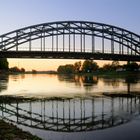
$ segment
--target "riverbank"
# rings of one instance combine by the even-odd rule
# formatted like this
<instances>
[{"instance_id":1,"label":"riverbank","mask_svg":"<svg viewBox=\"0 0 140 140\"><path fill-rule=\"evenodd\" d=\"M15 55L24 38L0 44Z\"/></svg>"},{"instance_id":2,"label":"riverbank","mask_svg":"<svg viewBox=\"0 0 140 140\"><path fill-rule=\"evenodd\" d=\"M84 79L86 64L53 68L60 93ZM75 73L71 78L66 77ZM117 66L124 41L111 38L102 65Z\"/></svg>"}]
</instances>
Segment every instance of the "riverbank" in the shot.
<instances>
[{"instance_id":1,"label":"riverbank","mask_svg":"<svg viewBox=\"0 0 140 140\"><path fill-rule=\"evenodd\" d=\"M0 75L4 74L9 75L25 74L34 74L32 75L41 74L48 74L63 75L72 75L87 76L121 76L132 75L136 74L140 75L140 71L97 71L90 73L65 73L51 72L46 72L48 71L44 72L46 71L40 72L39 71L35 72L28 71L26 72L0 72Z\"/></svg>"},{"instance_id":2,"label":"riverbank","mask_svg":"<svg viewBox=\"0 0 140 140\"><path fill-rule=\"evenodd\" d=\"M16 128L18 127L10 123L3 121L5 120L0 119L0 140L41 140L41 138L39 138L36 136L34 136L28 132L22 131L22 129ZM7 96L0 96L0 103L13 103L17 101L20 102L26 102L30 99L28 98L21 97ZM33 98L32 100L34 100Z\"/></svg>"},{"instance_id":3,"label":"riverbank","mask_svg":"<svg viewBox=\"0 0 140 140\"><path fill-rule=\"evenodd\" d=\"M15 125L8 123L2 120L0 120L0 140L42 140L36 136L34 136L28 132L23 131L15 126Z\"/></svg>"}]
</instances>

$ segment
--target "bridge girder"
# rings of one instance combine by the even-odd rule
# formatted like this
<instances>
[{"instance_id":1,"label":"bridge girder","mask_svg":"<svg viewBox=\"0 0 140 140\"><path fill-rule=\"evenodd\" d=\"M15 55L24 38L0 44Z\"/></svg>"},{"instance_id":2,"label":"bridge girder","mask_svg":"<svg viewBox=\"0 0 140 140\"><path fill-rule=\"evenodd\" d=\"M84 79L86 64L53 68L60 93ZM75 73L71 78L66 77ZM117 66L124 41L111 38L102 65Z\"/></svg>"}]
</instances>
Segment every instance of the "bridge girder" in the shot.
<instances>
[{"instance_id":1,"label":"bridge girder","mask_svg":"<svg viewBox=\"0 0 140 140\"><path fill-rule=\"evenodd\" d=\"M90 53L80 52L82 53L78 52L70 52L72 53L66 52L57 52L53 51L55 52L47 51L43 52L39 51L19 51L18 53L14 51L6 51L8 52L3 51L5 52L0 52L0 57L3 58L24 58L24 59L28 58L43 59L47 59L45 58L50 59L81 59L86 60L84 59L97 60L109 60L114 61L112 60L119 61L131 61L129 60L133 61L140 62L140 56L136 55L133 56L129 55L114 54L106 53L105 54L101 53Z\"/></svg>"}]
</instances>

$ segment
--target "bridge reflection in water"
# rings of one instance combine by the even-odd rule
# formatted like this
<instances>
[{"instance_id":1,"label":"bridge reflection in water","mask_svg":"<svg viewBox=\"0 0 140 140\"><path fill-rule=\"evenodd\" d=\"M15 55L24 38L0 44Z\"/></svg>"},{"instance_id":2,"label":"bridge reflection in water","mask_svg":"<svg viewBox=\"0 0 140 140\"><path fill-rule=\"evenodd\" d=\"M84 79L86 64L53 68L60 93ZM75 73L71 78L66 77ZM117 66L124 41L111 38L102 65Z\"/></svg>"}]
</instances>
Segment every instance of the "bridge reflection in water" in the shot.
<instances>
[{"instance_id":1,"label":"bridge reflection in water","mask_svg":"<svg viewBox=\"0 0 140 140\"><path fill-rule=\"evenodd\" d=\"M48 130L63 132L70 132L89 131L108 128L123 124L128 122L132 120L132 118L138 116L140 113L140 98L136 96L130 96L126 97L99 97L101 98L94 97L86 99L81 98L71 99L54 99L46 100L32 101L21 103L18 102L14 103L1 103L0 106L0 117L5 120L11 122L15 123L34 128Z\"/></svg>"}]
</instances>

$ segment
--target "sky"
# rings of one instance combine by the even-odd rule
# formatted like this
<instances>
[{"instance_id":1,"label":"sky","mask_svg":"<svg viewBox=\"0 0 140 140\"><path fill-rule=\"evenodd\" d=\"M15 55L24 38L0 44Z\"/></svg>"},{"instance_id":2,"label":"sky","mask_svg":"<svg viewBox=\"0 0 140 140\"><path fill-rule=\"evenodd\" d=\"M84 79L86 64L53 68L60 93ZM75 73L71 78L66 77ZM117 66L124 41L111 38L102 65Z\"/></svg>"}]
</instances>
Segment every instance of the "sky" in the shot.
<instances>
[{"instance_id":1,"label":"sky","mask_svg":"<svg viewBox=\"0 0 140 140\"><path fill-rule=\"evenodd\" d=\"M140 10L139 12L140 4L140 0L0 0L0 35L20 28L32 25L56 21L73 20L77 20L99 22L108 24L113 25L124 28L135 33L140 34ZM33 70L31 69L42 70L56 70L59 65L63 65L67 63L73 63L77 60L62 60L38 59L40 60L32 59L8 59L11 68L13 66L23 67L27 70ZM101 66L104 62L99 62Z\"/></svg>"}]
</instances>

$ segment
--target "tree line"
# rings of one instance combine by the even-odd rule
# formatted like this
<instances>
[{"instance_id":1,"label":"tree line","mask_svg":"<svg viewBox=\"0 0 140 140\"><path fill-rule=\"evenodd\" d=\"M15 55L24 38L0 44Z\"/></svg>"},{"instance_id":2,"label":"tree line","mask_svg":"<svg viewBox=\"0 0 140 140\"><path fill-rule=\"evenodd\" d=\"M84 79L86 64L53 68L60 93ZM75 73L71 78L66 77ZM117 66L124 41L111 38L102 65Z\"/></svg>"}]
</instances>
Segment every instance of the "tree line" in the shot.
<instances>
[{"instance_id":1,"label":"tree line","mask_svg":"<svg viewBox=\"0 0 140 140\"><path fill-rule=\"evenodd\" d=\"M72 64L60 65L57 70L58 73L70 74L73 73L89 73L98 72L115 71L140 71L140 65L137 64L139 63L133 62L128 62L127 64L121 65L120 65L118 61L112 61L112 63L110 64L104 64L103 67L99 67L99 66L95 61L91 60L86 60L83 62L79 61L74 63L75 64ZM25 69L23 68L21 68L21 69L15 66L16 67L9 68L9 64L6 58L1 58L0 61L0 71L18 72L20 72L25 73Z\"/></svg>"},{"instance_id":2,"label":"tree line","mask_svg":"<svg viewBox=\"0 0 140 140\"><path fill-rule=\"evenodd\" d=\"M13 72L24 73L25 71L24 67L23 69L22 67L21 69L16 66L9 68L9 63L7 59L8 58L0 58L0 72Z\"/></svg>"},{"instance_id":3,"label":"tree line","mask_svg":"<svg viewBox=\"0 0 140 140\"><path fill-rule=\"evenodd\" d=\"M120 65L118 61L114 61L110 64L104 64L103 67L99 67L99 65L95 62L92 60L86 60L82 63L81 61L76 62L73 64L60 65L57 70L58 73L70 74L73 73L88 73L99 72L114 71L139 71L140 69L140 65L139 65L135 62L128 62L127 64L121 65Z\"/></svg>"}]
</instances>

